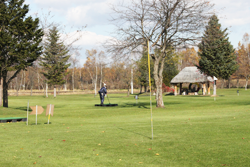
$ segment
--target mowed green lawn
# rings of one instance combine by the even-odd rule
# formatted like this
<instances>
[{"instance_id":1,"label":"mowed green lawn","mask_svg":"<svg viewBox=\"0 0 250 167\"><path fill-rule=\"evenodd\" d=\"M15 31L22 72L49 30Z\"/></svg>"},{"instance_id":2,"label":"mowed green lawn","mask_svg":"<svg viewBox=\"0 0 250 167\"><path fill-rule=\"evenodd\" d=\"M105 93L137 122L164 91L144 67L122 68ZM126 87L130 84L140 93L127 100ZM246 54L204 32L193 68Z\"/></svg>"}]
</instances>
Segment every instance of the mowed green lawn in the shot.
<instances>
[{"instance_id":1,"label":"mowed green lawn","mask_svg":"<svg viewBox=\"0 0 250 167\"><path fill-rule=\"evenodd\" d=\"M14 123L4 123L0 124L0 158L0 166L8 167L27 166L78 166L82 167L107 166L126 166L130 167L139 166L165 166L182 167L186 166L190 167L201 166L229 166L242 167L249 166L250 162L250 90L240 89L240 96L237 96L236 89L216 90L218 95L215 102L213 97L207 96L164 96L165 109L155 107L155 100L153 100L153 131L154 137L152 141L149 96L139 96L138 105L132 94L129 98L124 94L108 94L111 103L117 103L119 107L95 107L94 104L99 104L99 98L92 95L60 95L54 99L51 95L48 99L41 96L35 96L9 97L9 109L0 107L0 117L26 117L27 103L29 99L30 106L40 105L46 110L46 105L51 103L55 105L54 115L51 119L52 124L46 124L48 117L45 116L45 112L38 116L38 125L35 125L35 115L29 115L29 127L24 122Z\"/></svg>"}]
</instances>

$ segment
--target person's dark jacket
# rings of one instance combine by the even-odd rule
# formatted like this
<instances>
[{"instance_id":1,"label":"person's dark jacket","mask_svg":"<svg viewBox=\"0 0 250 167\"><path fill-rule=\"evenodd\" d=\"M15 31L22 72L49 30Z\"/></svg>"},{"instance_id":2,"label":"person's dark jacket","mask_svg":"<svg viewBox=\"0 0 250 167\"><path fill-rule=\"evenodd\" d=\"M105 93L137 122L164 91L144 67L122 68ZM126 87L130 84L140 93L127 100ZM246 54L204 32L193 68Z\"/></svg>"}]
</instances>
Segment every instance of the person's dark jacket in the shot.
<instances>
[{"instance_id":1,"label":"person's dark jacket","mask_svg":"<svg viewBox=\"0 0 250 167\"><path fill-rule=\"evenodd\" d=\"M104 93L104 95L107 94L107 89L104 87L103 87L97 92L102 93Z\"/></svg>"}]
</instances>

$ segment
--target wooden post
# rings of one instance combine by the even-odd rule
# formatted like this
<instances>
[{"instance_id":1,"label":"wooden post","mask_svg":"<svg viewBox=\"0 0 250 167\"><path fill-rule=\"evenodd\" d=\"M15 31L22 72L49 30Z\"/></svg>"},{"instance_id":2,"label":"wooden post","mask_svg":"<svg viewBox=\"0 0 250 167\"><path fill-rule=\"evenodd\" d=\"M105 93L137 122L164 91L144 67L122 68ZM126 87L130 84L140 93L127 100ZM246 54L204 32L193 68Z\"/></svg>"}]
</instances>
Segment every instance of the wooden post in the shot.
<instances>
[{"instance_id":1,"label":"wooden post","mask_svg":"<svg viewBox=\"0 0 250 167\"><path fill-rule=\"evenodd\" d=\"M210 95L210 83L208 81L208 95Z\"/></svg>"},{"instance_id":2,"label":"wooden post","mask_svg":"<svg viewBox=\"0 0 250 167\"><path fill-rule=\"evenodd\" d=\"M183 83L180 83L180 93L179 93L181 96L182 84Z\"/></svg>"},{"instance_id":3,"label":"wooden post","mask_svg":"<svg viewBox=\"0 0 250 167\"><path fill-rule=\"evenodd\" d=\"M204 82L202 88L203 86L203 95L206 95L206 86Z\"/></svg>"},{"instance_id":4,"label":"wooden post","mask_svg":"<svg viewBox=\"0 0 250 167\"><path fill-rule=\"evenodd\" d=\"M174 87L175 92L174 93L176 97L177 95L177 84L175 84Z\"/></svg>"},{"instance_id":5,"label":"wooden post","mask_svg":"<svg viewBox=\"0 0 250 167\"><path fill-rule=\"evenodd\" d=\"M54 98L56 98L56 86L54 86Z\"/></svg>"}]
</instances>

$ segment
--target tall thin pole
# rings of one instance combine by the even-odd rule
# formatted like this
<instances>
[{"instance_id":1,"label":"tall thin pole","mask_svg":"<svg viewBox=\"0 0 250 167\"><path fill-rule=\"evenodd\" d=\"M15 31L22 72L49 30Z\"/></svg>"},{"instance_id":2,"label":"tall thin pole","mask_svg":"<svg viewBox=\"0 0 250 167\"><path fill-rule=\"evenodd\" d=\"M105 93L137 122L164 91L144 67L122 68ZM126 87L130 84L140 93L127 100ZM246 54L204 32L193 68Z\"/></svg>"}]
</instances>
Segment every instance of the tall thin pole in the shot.
<instances>
[{"instance_id":1,"label":"tall thin pole","mask_svg":"<svg viewBox=\"0 0 250 167\"><path fill-rule=\"evenodd\" d=\"M133 94L133 67L131 65L131 94Z\"/></svg>"},{"instance_id":2,"label":"tall thin pole","mask_svg":"<svg viewBox=\"0 0 250 167\"><path fill-rule=\"evenodd\" d=\"M149 54L150 50L149 41L148 42L148 63L149 77L149 82L150 96L150 101L151 115L151 125L152 137L152 141L153 139L153 122L152 107L151 92L151 82L150 67L150 55Z\"/></svg>"},{"instance_id":3,"label":"tall thin pole","mask_svg":"<svg viewBox=\"0 0 250 167\"><path fill-rule=\"evenodd\" d=\"M48 120L48 125L49 123L51 111L51 103L50 105L49 113Z\"/></svg>"},{"instance_id":4,"label":"tall thin pole","mask_svg":"<svg viewBox=\"0 0 250 167\"><path fill-rule=\"evenodd\" d=\"M131 65L131 94L133 94L133 60L131 55L131 51L130 53Z\"/></svg>"},{"instance_id":5,"label":"tall thin pole","mask_svg":"<svg viewBox=\"0 0 250 167\"><path fill-rule=\"evenodd\" d=\"M29 102L28 100L27 109L27 123L26 123L28 127L28 116L29 106Z\"/></svg>"},{"instance_id":6,"label":"tall thin pole","mask_svg":"<svg viewBox=\"0 0 250 167\"><path fill-rule=\"evenodd\" d=\"M37 104L36 106L36 126L37 124Z\"/></svg>"}]
</instances>

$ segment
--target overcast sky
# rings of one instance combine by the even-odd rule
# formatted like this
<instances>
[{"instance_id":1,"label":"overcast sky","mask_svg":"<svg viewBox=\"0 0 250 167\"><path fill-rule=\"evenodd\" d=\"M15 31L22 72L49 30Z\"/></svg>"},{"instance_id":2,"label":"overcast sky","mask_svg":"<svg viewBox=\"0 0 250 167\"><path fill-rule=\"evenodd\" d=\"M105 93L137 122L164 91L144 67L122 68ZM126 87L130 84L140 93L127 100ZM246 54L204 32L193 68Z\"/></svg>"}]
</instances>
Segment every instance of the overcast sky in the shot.
<instances>
[{"instance_id":1,"label":"overcast sky","mask_svg":"<svg viewBox=\"0 0 250 167\"><path fill-rule=\"evenodd\" d=\"M59 23L68 27L74 26L75 27L88 26L84 30L82 39L78 43L83 49L81 59L81 64L85 59L85 50L88 49L97 48L99 44L103 42L110 37L111 32L112 34L113 27L108 20L109 20L112 13L110 9L110 5L115 3L119 0L26 0L25 3L30 5L30 14L32 15L35 13L46 13L50 10L53 16L54 14L53 20ZM223 28L229 28L229 39L235 48L237 47L239 41L243 41L242 40L244 33L250 33L250 0L211 0L211 2L215 4L215 10L216 10Z\"/></svg>"}]
</instances>

